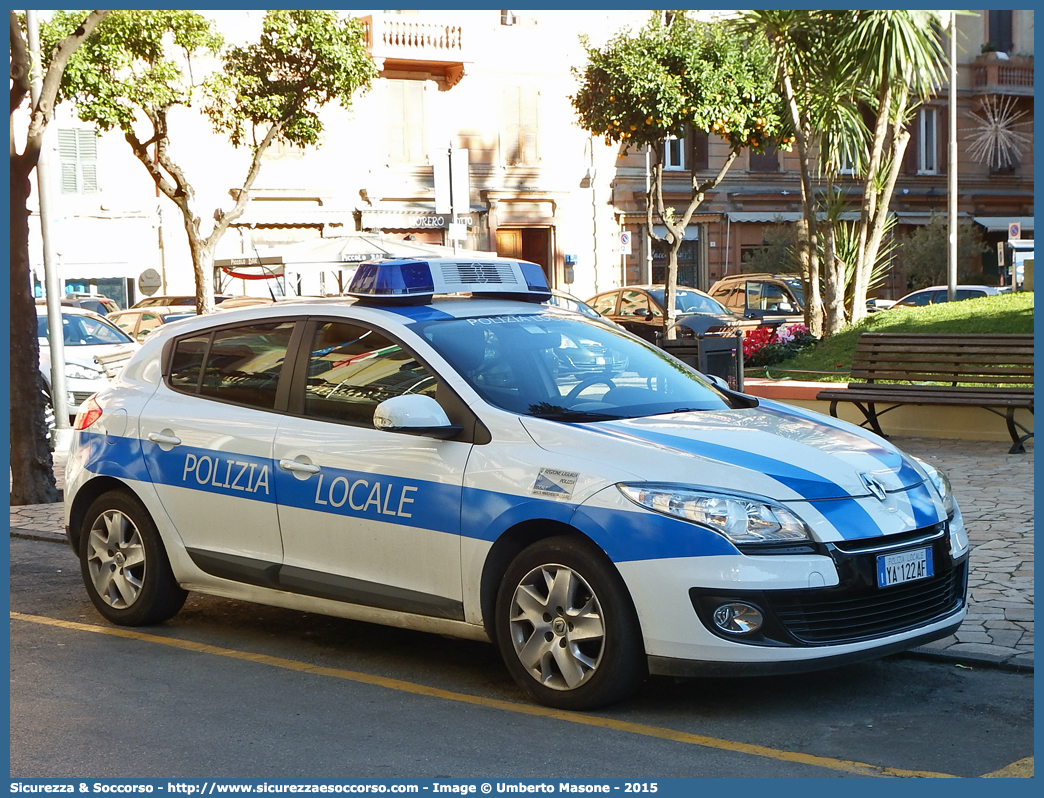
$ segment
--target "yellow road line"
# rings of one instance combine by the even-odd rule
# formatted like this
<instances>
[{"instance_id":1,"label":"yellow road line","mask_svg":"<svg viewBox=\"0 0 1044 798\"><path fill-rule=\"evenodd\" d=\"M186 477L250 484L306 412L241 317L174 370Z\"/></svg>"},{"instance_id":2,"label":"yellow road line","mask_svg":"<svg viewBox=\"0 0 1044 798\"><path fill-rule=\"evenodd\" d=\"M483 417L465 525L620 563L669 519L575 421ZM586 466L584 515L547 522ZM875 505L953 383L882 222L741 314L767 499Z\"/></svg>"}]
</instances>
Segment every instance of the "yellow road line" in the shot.
<instances>
[{"instance_id":1,"label":"yellow road line","mask_svg":"<svg viewBox=\"0 0 1044 798\"><path fill-rule=\"evenodd\" d=\"M11 611L11 619L78 631L95 633L169 646L190 651L252 662L269 666L378 686L394 690L532 716L553 718L558 720L709 748L874 777L935 778L958 778L949 774L883 767L860 762L817 756L715 738L642 724L464 694L384 677L341 669L321 667L289 659L217 647L206 644L144 633L123 628L92 625Z\"/></svg>"},{"instance_id":2,"label":"yellow road line","mask_svg":"<svg viewBox=\"0 0 1044 798\"><path fill-rule=\"evenodd\" d=\"M984 774L983 778L1034 778L1034 757L1028 757L1013 763L999 770Z\"/></svg>"}]
</instances>

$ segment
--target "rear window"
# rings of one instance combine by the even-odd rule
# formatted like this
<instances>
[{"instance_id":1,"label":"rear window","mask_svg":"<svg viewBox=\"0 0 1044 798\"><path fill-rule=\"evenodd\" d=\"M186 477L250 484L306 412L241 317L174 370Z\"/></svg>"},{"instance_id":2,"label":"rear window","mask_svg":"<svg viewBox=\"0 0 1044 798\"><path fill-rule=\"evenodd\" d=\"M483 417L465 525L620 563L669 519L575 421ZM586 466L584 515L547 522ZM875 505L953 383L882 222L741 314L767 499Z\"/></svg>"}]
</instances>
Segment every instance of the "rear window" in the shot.
<instances>
[{"instance_id":1,"label":"rear window","mask_svg":"<svg viewBox=\"0 0 1044 798\"><path fill-rule=\"evenodd\" d=\"M167 383L173 389L261 409L273 409L294 322L254 323L186 338L175 342Z\"/></svg>"}]
</instances>

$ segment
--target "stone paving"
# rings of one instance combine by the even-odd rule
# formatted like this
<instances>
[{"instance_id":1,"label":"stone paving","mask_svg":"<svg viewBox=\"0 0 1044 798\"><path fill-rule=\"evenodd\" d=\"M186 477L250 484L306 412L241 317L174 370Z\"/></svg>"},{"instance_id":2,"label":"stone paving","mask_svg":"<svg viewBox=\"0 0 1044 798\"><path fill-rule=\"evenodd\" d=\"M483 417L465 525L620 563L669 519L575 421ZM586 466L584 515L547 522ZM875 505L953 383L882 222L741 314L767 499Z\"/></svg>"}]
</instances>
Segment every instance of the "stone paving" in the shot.
<instances>
[{"instance_id":1,"label":"stone paving","mask_svg":"<svg viewBox=\"0 0 1044 798\"><path fill-rule=\"evenodd\" d=\"M896 445L946 471L964 515L972 547L968 616L956 634L913 650L916 655L947 660L962 665L986 664L1022 670L1033 670L1034 632L1034 566L1033 543L1034 509L1034 451L1030 441L1026 455L1007 455L1008 443L926 438L895 438ZM11 536L65 543L62 504L11 507ZM59 488L63 487L64 468L58 463L54 469Z\"/></svg>"}]
</instances>

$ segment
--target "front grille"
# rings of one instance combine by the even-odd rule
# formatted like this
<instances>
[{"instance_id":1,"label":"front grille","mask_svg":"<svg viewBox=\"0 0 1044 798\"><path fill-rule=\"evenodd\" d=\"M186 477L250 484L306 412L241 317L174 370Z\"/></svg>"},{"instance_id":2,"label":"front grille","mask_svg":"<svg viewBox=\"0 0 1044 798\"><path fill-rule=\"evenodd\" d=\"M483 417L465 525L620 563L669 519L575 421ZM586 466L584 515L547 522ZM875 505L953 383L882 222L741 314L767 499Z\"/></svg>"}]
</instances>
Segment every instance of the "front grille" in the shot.
<instances>
[{"instance_id":1,"label":"front grille","mask_svg":"<svg viewBox=\"0 0 1044 798\"><path fill-rule=\"evenodd\" d=\"M857 590L838 588L793 591L765 592L765 599L780 622L789 633L802 642L816 644L848 642L895 633L918 626L951 613L960 607L964 597L967 566L966 562L933 578L882 589L868 588Z\"/></svg>"},{"instance_id":2,"label":"front grille","mask_svg":"<svg viewBox=\"0 0 1044 798\"><path fill-rule=\"evenodd\" d=\"M94 392L86 392L72 391L70 393L72 397L74 405L78 406L84 402L92 396Z\"/></svg>"}]
</instances>

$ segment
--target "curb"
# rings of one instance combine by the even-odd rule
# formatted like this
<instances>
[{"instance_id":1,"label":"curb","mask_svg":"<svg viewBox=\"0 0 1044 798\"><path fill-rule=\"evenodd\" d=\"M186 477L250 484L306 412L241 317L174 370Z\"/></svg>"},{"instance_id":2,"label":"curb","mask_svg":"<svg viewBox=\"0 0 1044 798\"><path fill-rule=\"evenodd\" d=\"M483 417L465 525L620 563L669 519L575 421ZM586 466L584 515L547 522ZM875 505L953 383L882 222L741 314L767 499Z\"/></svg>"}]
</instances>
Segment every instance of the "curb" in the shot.
<instances>
[{"instance_id":1,"label":"curb","mask_svg":"<svg viewBox=\"0 0 1044 798\"><path fill-rule=\"evenodd\" d=\"M58 543L68 545L68 539L64 533L43 531L26 528L10 527L10 537L14 538L47 542Z\"/></svg>"},{"instance_id":2,"label":"curb","mask_svg":"<svg viewBox=\"0 0 1044 798\"><path fill-rule=\"evenodd\" d=\"M946 650L933 650L920 647L895 655L900 657L952 664L957 667L979 667L1015 673L1034 674L1033 654L1021 654L1012 656L996 654L991 654L987 652L955 652L951 653Z\"/></svg>"}]
</instances>

